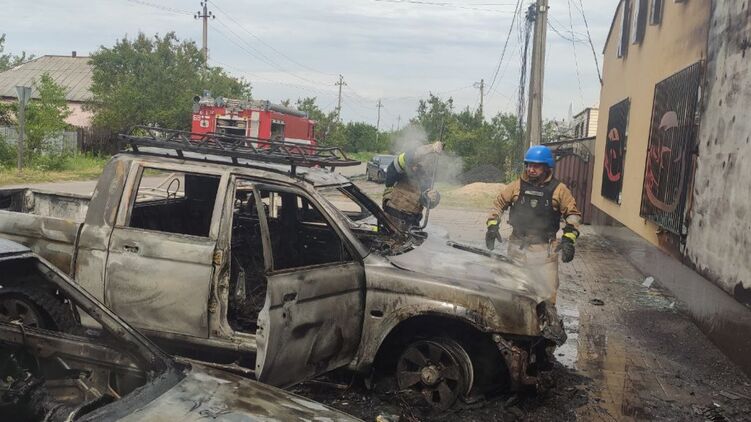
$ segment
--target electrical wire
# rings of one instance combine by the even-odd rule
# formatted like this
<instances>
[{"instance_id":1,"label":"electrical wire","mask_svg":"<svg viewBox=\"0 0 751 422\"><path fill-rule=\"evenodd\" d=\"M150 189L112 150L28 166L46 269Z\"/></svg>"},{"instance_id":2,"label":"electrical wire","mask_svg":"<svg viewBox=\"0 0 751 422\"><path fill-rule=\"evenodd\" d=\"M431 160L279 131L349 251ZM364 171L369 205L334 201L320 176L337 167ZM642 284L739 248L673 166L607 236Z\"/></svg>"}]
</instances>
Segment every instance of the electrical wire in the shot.
<instances>
[{"instance_id":1,"label":"electrical wire","mask_svg":"<svg viewBox=\"0 0 751 422\"><path fill-rule=\"evenodd\" d=\"M173 8L168 7L156 4L141 0L125 0L125 1L149 7L176 14L187 15L193 15L193 12L185 10Z\"/></svg>"},{"instance_id":2,"label":"electrical wire","mask_svg":"<svg viewBox=\"0 0 751 422\"><path fill-rule=\"evenodd\" d=\"M508 13L507 11L496 9L488 8L488 6L512 6L514 3L502 3L468 4L461 5L454 3L429 1L411 0L374 0L375 2L379 2L401 4L406 4L422 6L429 6L451 8L468 10L493 12L498 13Z\"/></svg>"},{"instance_id":3,"label":"electrical wire","mask_svg":"<svg viewBox=\"0 0 751 422\"><path fill-rule=\"evenodd\" d=\"M600 83L602 85L603 81L602 76L600 70L599 61L592 40L588 24L586 17L582 0L579 0L580 7L579 12L580 10L585 25L587 36L593 55Z\"/></svg>"},{"instance_id":4,"label":"electrical wire","mask_svg":"<svg viewBox=\"0 0 751 422\"><path fill-rule=\"evenodd\" d=\"M576 74L577 78L580 97L581 105L583 108L584 104L584 99L578 60L576 49L576 44L573 39L574 35L573 26L573 19L571 9L571 0L566 1L568 4L569 20L572 39L571 42L575 64Z\"/></svg>"},{"instance_id":5,"label":"electrical wire","mask_svg":"<svg viewBox=\"0 0 751 422\"><path fill-rule=\"evenodd\" d=\"M277 49L249 30L243 25L233 18L230 14L226 12L213 0L208 0L215 8L232 22L249 35L265 46L290 62L310 71L325 75L334 76L334 74L319 71L294 59L283 52Z\"/></svg>"},{"instance_id":6,"label":"electrical wire","mask_svg":"<svg viewBox=\"0 0 751 422\"><path fill-rule=\"evenodd\" d=\"M499 61L494 74L491 81L488 91L492 92L494 86L501 68L506 51L516 20L520 13L521 6L522 0L518 0L516 4L515 10L509 29L506 40L503 47Z\"/></svg>"}]
</instances>

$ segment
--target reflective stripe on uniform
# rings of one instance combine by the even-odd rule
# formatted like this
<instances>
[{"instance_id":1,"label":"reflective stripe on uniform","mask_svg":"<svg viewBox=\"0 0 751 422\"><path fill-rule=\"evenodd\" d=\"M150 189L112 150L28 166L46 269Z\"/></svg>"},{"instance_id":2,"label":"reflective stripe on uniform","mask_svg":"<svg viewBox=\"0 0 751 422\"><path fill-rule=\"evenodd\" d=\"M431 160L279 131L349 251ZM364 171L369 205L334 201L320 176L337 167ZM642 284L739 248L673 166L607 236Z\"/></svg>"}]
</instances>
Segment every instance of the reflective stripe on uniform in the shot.
<instances>
[{"instance_id":1,"label":"reflective stripe on uniform","mask_svg":"<svg viewBox=\"0 0 751 422\"><path fill-rule=\"evenodd\" d=\"M394 166L398 173L404 173L404 172L406 168L406 153L401 153L397 158L394 163L395 164Z\"/></svg>"}]
</instances>

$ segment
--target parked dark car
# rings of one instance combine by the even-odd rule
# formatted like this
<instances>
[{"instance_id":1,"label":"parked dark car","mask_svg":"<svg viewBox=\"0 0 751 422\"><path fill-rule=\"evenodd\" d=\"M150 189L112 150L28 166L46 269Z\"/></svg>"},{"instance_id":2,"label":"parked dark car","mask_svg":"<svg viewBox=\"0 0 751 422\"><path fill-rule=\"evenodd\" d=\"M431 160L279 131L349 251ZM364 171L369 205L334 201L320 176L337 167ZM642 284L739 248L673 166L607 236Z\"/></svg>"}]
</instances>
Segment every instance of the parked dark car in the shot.
<instances>
[{"instance_id":1,"label":"parked dark car","mask_svg":"<svg viewBox=\"0 0 751 422\"><path fill-rule=\"evenodd\" d=\"M355 421L356 419L320 404L224 370L184 360L177 361L164 353L60 271L22 245L0 238L0 410L3 420L43 421L179 420L184 421L220 419L249 421L284 420L306 421L319 420Z\"/></svg>"},{"instance_id":2,"label":"parked dark car","mask_svg":"<svg viewBox=\"0 0 751 422\"><path fill-rule=\"evenodd\" d=\"M366 170L367 180L382 183L385 181L387 168L394 160L395 156L391 155L376 155L368 162Z\"/></svg>"}]
</instances>

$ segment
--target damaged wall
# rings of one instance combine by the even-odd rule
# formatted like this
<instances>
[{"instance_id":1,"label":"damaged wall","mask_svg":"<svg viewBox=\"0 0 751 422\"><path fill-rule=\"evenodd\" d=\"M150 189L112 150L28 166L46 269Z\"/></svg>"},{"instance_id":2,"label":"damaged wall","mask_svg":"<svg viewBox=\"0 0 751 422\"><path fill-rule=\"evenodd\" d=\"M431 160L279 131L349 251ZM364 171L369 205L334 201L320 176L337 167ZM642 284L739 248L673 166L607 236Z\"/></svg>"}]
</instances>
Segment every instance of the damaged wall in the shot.
<instances>
[{"instance_id":1,"label":"damaged wall","mask_svg":"<svg viewBox=\"0 0 751 422\"><path fill-rule=\"evenodd\" d=\"M699 151L693 192L694 198L685 252L686 258L702 273L747 306L751 304L751 197L751 121L747 114L751 107L751 18L747 2L714 1L712 5L703 111L698 137Z\"/></svg>"}]
</instances>

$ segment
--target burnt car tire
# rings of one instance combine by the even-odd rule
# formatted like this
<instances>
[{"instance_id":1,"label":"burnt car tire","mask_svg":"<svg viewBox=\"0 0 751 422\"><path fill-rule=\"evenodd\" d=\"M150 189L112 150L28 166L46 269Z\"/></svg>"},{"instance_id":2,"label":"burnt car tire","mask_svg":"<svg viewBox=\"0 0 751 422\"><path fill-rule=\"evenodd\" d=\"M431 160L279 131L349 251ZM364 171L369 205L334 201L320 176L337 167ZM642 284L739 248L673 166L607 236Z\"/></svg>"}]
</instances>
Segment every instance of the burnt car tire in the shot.
<instances>
[{"instance_id":1,"label":"burnt car tire","mask_svg":"<svg viewBox=\"0 0 751 422\"><path fill-rule=\"evenodd\" d=\"M464 347L454 340L447 338L435 338L415 341L406 347L397 361L396 378L400 390L414 390L420 393L429 404L438 410L445 410L451 408L459 398L467 396L472 388L474 372L471 359Z\"/></svg>"},{"instance_id":2,"label":"burnt car tire","mask_svg":"<svg viewBox=\"0 0 751 422\"><path fill-rule=\"evenodd\" d=\"M0 291L0 321L8 322L20 319L24 326L34 327L46 329L54 329L65 332L72 333L78 329L79 325L69 305L45 290L30 286L4 286Z\"/></svg>"}]
</instances>

